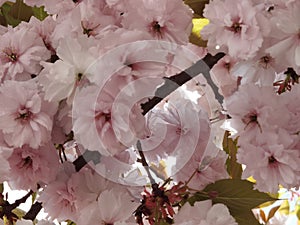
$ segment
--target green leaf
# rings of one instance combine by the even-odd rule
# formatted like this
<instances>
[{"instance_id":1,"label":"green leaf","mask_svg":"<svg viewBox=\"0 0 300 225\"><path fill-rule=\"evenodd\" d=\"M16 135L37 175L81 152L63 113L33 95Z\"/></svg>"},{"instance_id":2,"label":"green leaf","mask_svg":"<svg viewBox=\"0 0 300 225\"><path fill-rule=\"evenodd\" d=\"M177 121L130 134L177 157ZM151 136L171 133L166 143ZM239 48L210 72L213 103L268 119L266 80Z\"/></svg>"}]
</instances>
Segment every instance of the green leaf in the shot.
<instances>
[{"instance_id":1,"label":"green leaf","mask_svg":"<svg viewBox=\"0 0 300 225\"><path fill-rule=\"evenodd\" d=\"M24 4L22 0L16 0L16 3L12 5L10 12L10 15L17 20L21 21L25 21L28 22L33 14L32 8L31 7Z\"/></svg>"},{"instance_id":2,"label":"green leaf","mask_svg":"<svg viewBox=\"0 0 300 225\"><path fill-rule=\"evenodd\" d=\"M209 2L209 0L184 0L184 3L190 6L190 8L192 8L195 14L199 15L199 16L203 17L203 10L205 6L205 4L208 4Z\"/></svg>"},{"instance_id":3,"label":"green leaf","mask_svg":"<svg viewBox=\"0 0 300 225\"><path fill-rule=\"evenodd\" d=\"M5 26L10 25L15 26L19 23L21 22L17 20L10 15L10 11L13 4L14 3L8 2L7 2L1 6L1 16L2 14L1 24Z\"/></svg>"},{"instance_id":4,"label":"green leaf","mask_svg":"<svg viewBox=\"0 0 300 225\"><path fill-rule=\"evenodd\" d=\"M229 139L230 134L227 130L224 135L223 143L223 147L224 151L228 154L228 158L226 162L227 170L230 176L234 179L240 179L242 175L242 165L237 162L237 158L236 155L238 150L237 143L237 139L233 140L230 137Z\"/></svg>"},{"instance_id":5,"label":"green leaf","mask_svg":"<svg viewBox=\"0 0 300 225\"><path fill-rule=\"evenodd\" d=\"M1 11L2 17L1 15L0 20L1 24L5 26L10 25L14 27L18 25L21 21L29 21L30 17L33 15L32 8L24 4L22 0L16 0L16 2L15 3L9 2L7 2L1 6Z\"/></svg>"},{"instance_id":6,"label":"green leaf","mask_svg":"<svg viewBox=\"0 0 300 225\"><path fill-rule=\"evenodd\" d=\"M254 216L251 210L261 204L268 201L273 201L277 200L266 194L253 189L253 183L245 180L231 179L227 179L223 180L219 180L214 183L209 185L202 191L195 194L188 201L193 205L197 201L201 201L211 199L213 204L220 203L224 204L228 207L231 214L236 220L239 225L257 225L259 224L257 220Z\"/></svg>"},{"instance_id":7,"label":"green leaf","mask_svg":"<svg viewBox=\"0 0 300 225\"><path fill-rule=\"evenodd\" d=\"M3 183L1 183L0 186L0 193L3 193L4 189Z\"/></svg>"},{"instance_id":8,"label":"green leaf","mask_svg":"<svg viewBox=\"0 0 300 225\"><path fill-rule=\"evenodd\" d=\"M48 16L47 12L44 10L44 6L40 7L36 7L36 6L32 8L33 14L36 18L42 21Z\"/></svg>"}]
</instances>

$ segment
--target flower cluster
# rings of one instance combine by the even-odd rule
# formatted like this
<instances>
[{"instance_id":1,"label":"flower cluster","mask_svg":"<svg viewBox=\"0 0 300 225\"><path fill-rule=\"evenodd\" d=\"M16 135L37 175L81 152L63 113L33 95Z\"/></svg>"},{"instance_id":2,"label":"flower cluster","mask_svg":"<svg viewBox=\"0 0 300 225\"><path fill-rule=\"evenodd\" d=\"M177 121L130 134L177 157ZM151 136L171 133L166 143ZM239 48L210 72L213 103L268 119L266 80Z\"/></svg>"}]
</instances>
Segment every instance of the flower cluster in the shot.
<instances>
[{"instance_id":1,"label":"flower cluster","mask_svg":"<svg viewBox=\"0 0 300 225\"><path fill-rule=\"evenodd\" d=\"M49 1L31 0L17 0L16 4L47 14L40 20L32 16L27 22L23 21L16 26L0 26L0 182L7 182L10 188L29 191L27 197L11 204L1 194L0 209L0 218L12 223L19 219L13 210L35 192L37 196L31 209L23 218L34 221L36 216L33 211L40 207L46 212L50 221L72 221L78 225L101 224L109 225L140 224L193 224L236 225L233 209L214 200L219 196L206 196L205 187L219 180L235 178L229 170L228 161L236 159L235 165L242 163L245 167L238 178L246 179L252 176L256 181L254 188L264 192L277 192L280 184L288 189L300 185L300 88L299 84L300 64L300 1L215 0L205 5L203 14L210 22L201 32L201 38L207 40L207 47L201 47L190 43L195 12L181 0L53 0ZM232 139L236 139L237 155L227 150L228 156L221 146L224 129L229 131ZM1 15L13 4L0 0ZM211 56L221 52L222 57L219 61L218 55ZM48 224L47 220L37 224ZM28 223L23 220L16 224ZM199 194L205 195L203 200Z\"/></svg>"},{"instance_id":2,"label":"flower cluster","mask_svg":"<svg viewBox=\"0 0 300 225\"><path fill-rule=\"evenodd\" d=\"M237 159L239 163L246 165L243 175L245 179L251 176L257 181L256 188L266 192L276 192L279 184L288 188L299 186L300 157L299 144L299 107L297 103L299 96L299 88L298 84L300 64L299 15L294 12L300 9L299 1L274 1L274 3L245 0L233 3L229 0L221 0L210 3L204 10L204 15L210 20L210 24L202 30L203 37L208 39L208 48L210 52L223 51L228 54L212 68L212 76L225 99L223 105L225 112L229 118L223 126L232 132L232 137L238 137L238 148ZM221 10L226 12L220 13Z\"/></svg>"}]
</instances>

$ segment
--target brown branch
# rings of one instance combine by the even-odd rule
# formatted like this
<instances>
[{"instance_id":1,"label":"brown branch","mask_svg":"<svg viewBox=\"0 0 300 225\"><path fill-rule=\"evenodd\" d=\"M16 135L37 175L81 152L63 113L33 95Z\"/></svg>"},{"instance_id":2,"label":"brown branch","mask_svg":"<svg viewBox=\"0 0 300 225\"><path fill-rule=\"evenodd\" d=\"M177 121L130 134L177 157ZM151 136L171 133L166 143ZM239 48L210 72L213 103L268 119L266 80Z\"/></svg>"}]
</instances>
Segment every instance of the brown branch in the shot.
<instances>
[{"instance_id":1,"label":"brown branch","mask_svg":"<svg viewBox=\"0 0 300 225\"><path fill-rule=\"evenodd\" d=\"M212 88L216 97L221 104L223 100L223 96L219 94L218 89L211 79L209 71L225 54L223 53L219 53L214 56L208 54L201 60L200 60L192 66L184 71L178 74L168 78L164 78L165 82L162 86L157 89L155 93L155 97L148 100L148 102L141 104L143 111L143 116L152 109L166 97L178 88L193 78L202 73L206 79L208 83Z\"/></svg>"},{"instance_id":2,"label":"brown branch","mask_svg":"<svg viewBox=\"0 0 300 225\"><path fill-rule=\"evenodd\" d=\"M0 218L3 218L4 215L7 216L8 219L13 218L17 218L17 217L12 211L17 208L17 207L23 203L25 203L30 196L34 193L31 189L25 196L17 200L12 204L11 205L8 201L4 201L4 204L0 206L2 207L0 214Z\"/></svg>"},{"instance_id":3,"label":"brown branch","mask_svg":"<svg viewBox=\"0 0 300 225\"><path fill-rule=\"evenodd\" d=\"M42 203L40 202L35 202L31 207L30 209L23 218L23 219L27 220L31 220L34 221L36 217L42 208Z\"/></svg>"}]
</instances>

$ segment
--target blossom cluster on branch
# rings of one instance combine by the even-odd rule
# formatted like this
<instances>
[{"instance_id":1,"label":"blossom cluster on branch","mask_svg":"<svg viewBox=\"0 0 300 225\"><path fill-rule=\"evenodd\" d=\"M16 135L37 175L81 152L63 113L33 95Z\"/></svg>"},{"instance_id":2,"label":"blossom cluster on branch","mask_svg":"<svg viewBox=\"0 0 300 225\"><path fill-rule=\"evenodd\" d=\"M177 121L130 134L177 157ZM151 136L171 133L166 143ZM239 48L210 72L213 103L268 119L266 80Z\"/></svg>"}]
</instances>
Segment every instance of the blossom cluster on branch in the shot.
<instances>
[{"instance_id":1,"label":"blossom cluster on branch","mask_svg":"<svg viewBox=\"0 0 300 225\"><path fill-rule=\"evenodd\" d=\"M79 225L102 224L108 225L153 224L249 225L259 224L251 210L264 202L277 200L267 193L277 193L280 186L288 189L300 186L300 88L299 84L300 64L300 2L296 0L238 0L212 0L203 6L200 0L191 4L189 0L53 0L49 1L31 0L0 1L0 47L0 183L6 182L14 190L27 190L29 194L11 204L2 189L0 196L0 218L7 224L53 224L53 221ZM194 31L193 22L203 16L210 21L196 36L208 46L198 46L191 41L191 35ZM17 210L31 195L33 199L31 209L21 215ZM36 221L36 217L42 208L47 214L47 220ZM276 220L270 218L264 223L276 225ZM197 10L204 7L203 13ZM256 182L246 181L250 178Z\"/></svg>"}]
</instances>

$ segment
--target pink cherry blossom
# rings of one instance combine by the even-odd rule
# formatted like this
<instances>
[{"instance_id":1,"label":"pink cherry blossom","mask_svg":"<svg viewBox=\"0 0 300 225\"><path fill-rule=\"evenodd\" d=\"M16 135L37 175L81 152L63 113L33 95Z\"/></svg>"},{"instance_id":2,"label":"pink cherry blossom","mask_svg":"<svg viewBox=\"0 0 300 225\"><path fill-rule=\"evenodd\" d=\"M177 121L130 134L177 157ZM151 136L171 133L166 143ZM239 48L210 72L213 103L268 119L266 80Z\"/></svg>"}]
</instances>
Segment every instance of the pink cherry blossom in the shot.
<instances>
[{"instance_id":1,"label":"pink cherry blossom","mask_svg":"<svg viewBox=\"0 0 300 225\"><path fill-rule=\"evenodd\" d=\"M114 187L109 190L102 191L98 198L98 199L82 210L82 214L86 217L81 217L77 224L80 225L88 225L96 222L100 224L102 223L107 224L118 224L118 222L126 222L128 218L130 218L134 211L135 211L139 204L138 202L134 201L134 199L128 192L125 188Z\"/></svg>"},{"instance_id":2,"label":"pink cherry blossom","mask_svg":"<svg viewBox=\"0 0 300 225\"><path fill-rule=\"evenodd\" d=\"M4 138L8 145L16 147L20 147L26 144L33 148L36 148L43 144L49 142L52 128L52 120L57 108L56 104L45 101L42 93L40 93L36 84L34 81L23 82L7 81L0 87L0 103L1 107L0 122L0 128L4 134Z\"/></svg>"},{"instance_id":3,"label":"pink cherry blossom","mask_svg":"<svg viewBox=\"0 0 300 225\"><path fill-rule=\"evenodd\" d=\"M7 27L0 25L0 35L2 35L6 33L8 29Z\"/></svg>"},{"instance_id":4,"label":"pink cherry blossom","mask_svg":"<svg viewBox=\"0 0 300 225\"><path fill-rule=\"evenodd\" d=\"M116 20L113 16L108 14L101 9L95 1L82 1L79 5L68 12L64 17L62 21L59 21L55 28L52 37L54 43L56 47L59 41L67 36L74 38L76 38L81 35L86 35L87 37L91 37L99 39L105 36L119 27L115 24Z\"/></svg>"},{"instance_id":5,"label":"pink cherry blossom","mask_svg":"<svg viewBox=\"0 0 300 225\"><path fill-rule=\"evenodd\" d=\"M112 188L113 184L98 174L94 171L88 168L83 168L78 172L71 175L68 181L68 186L72 186L72 190L73 189L76 196L76 204L79 210L79 211L83 209L92 203L96 201L101 193L107 189Z\"/></svg>"},{"instance_id":6,"label":"pink cherry blossom","mask_svg":"<svg viewBox=\"0 0 300 225\"><path fill-rule=\"evenodd\" d=\"M198 140L202 140L201 135L208 130L208 120L206 112L203 110L197 109L195 105L188 100L181 100L172 101L172 100L165 104L163 110L153 110L153 112L149 114L148 121L149 129L151 133L150 136L141 141L143 149L146 155L146 157L154 161L159 160L168 156L181 157L185 158L191 156L193 150L197 148ZM185 150L186 145L189 145L190 150ZM184 151L185 157L181 156Z\"/></svg>"},{"instance_id":7,"label":"pink cherry blossom","mask_svg":"<svg viewBox=\"0 0 300 225\"><path fill-rule=\"evenodd\" d=\"M233 76L238 77L242 78L241 79L240 83L242 84L246 84L251 82L257 84L261 86L273 86L274 81L276 76L276 72L277 68L275 59L268 54L264 52L259 51L256 57L255 57L251 60L243 61L239 62L232 68L232 72Z\"/></svg>"},{"instance_id":8,"label":"pink cherry blossom","mask_svg":"<svg viewBox=\"0 0 300 225\"><path fill-rule=\"evenodd\" d=\"M48 16L42 21L41 21L34 17L31 17L29 22L25 24L24 22L24 26L28 26L29 30L30 30L38 34L42 39L47 49L51 51L51 55L55 53L54 47L52 42L52 38L51 36L55 27L57 24L57 23L53 18L53 17Z\"/></svg>"},{"instance_id":9,"label":"pink cherry blossom","mask_svg":"<svg viewBox=\"0 0 300 225\"><path fill-rule=\"evenodd\" d=\"M24 73L29 75L34 74L38 74L42 68L40 63L49 59L50 57L50 53L45 46L42 39L35 33L30 31L24 27L19 29L10 29L4 34L0 36L0 64L1 66L0 71L6 75L5 79L15 79L17 75L22 75Z\"/></svg>"},{"instance_id":10,"label":"pink cherry blossom","mask_svg":"<svg viewBox=\"0 0 300 225\"><path fill-rule=\"evenodd\" d=\"M59 221L63 221L69 219L75 221L79 217L78 212L79 213L78 209L76 205L76 195L74 189L72 185L68 183L69 179L74 172L75 174L75 167L70 163L66 162L59 167L59 171L56 178L53 182L49 183L39 197L38 200L43 203L43 207L46 213L48 213L48 217L52 219L52 220L56 219Z\"/></svg>"},{"instance_id":11,"label":"pink cherry blossom","mask_svg":"<svg viewBox=\"0 0 300 225\"><path fill-rule=\"evenodd\" d=\"M218 203L213 205L211 200L205 200L207 201L196 202L193 207L188 203L187 203L179 210L178 214L174 216L175 225L177 224L184 225L194 225L198 224L202 225L237 225L235 219L231 216L229 211L227 207L223 204Z\"/></svg>"},{"instance_id":12,"label":"pink cherry blossom","mask_svg":"<svg viewBox=\"0 0 300 225\"><path fill-rule=\"evenodd\" d=\"M283 185L284 187L291 188L299 185L299 176L300 170L299 163L300 159L299 150L294 148L293 140L285 130L281 129L276 133L266 132L249 142L241 141L239 143L240 147L237 156L238 162L247 166L243 173L243 178L247 178L251 176L257 181L255 187L261 191L274 193L278 191L279 185Z\"/></svg>"},{"instance_id":13,"label":"pink cherry blossom","mask_svg":"<svg viewBox=\"0 0 300 225\"><path fill-rule=\"evenodd\" d=\"M204 12L204 16L211 22L201 30L201 34L204 39L208 39L208 50L214 54L222 50L232 57L243 59L248 59L254 57L256 53L262 45L263 40L258 23L256 19L256 11L250 0L237 1L233 0L215 0L206 5Z\"/></svg>"},{"instance_id":14,"label":"pink cherry blossom","mask_svg":"<svg viewBox=\"0 0 300 225\"><path fill-rule=\"evenodd\" d=\"M3 182L8 180L9 176L9 166L8 159L12 153L12 149L7 147L7 146L1 144L0 149L0 182L3 183Z\"/></svg>"},{"instance_id":15,"label":"pink cherry blossom","mask_svg":"<svg viewBox=\"0 0 300 225\"><path fill-rule=\"evenodd\" d=\"M188 184L189 187L198 190L202 189L207 185L221 179L225 179L229 177L225 167L225 163L227 158L227 154L223 151L217 150L215 146L214 156L213 154L209 155L201 153L201 148L197 149L194 154L191 158L179 172L174 175L176 181L187 181L191 176L192 178ZM193 173L196 171L194 175ZM208 145L211 146L213 145Z\"/></svg>"},{"instance_id":16,"label":"pink cherry blossom","mask_svg":"<svg viewBox=\"0 0 300 225\"><path fill-rule=\"evenodd\" d=\"M92 49L98 45L92 40L86 37L82 36L76 39L70 38L66 38L61 41L57 49L57 54L60 59L53 63L45 63L42 65L46 68L42 71L39 76L39 81L43 88L45 92L45 99L52 101L59 101L67 98L69 102L72 101L73 94L77 87L83 86L89 82L89 78L91 74L87 72L88 67L95 62L97 55Z\"/></svg>"},{"instance_id":17,"label":"pink cherry blossom","mask_svg":"<svg viewBox=\"0 0 300 225\"><path fill-rule=\"evenodd\" d=\"M273 87L268 86L260 87L256 85L250 83L245 85L240 86L238 91L237 91L230 97L225 99L224 103L224 107L226 111L231 118L228 121L233 132L237 135L242 135L250 139L252 137L262 133L266 130L272 129L273 127L284 126L288 123L290 117L290 113L286 109L283 99L278 97L275 93ZM284 117L280 116L284 114Z\"/></svg>"},{"instance_id":18,"label":"pink cherry blossom","mask_svg":"<svg viewBox=\"0 0 300 225\"><path fill-rule=\"evenodd\" d=\"M298 74L300 73L300 40L299 36L300 24L300 17L299 13L300 7L300 2L298 1L288 5L286 9L278 10L274 17L273 16L272 21L274 28L273 34L275 38L279 36L280 37L277 41L273 46L266 50L272 56L287 67L293 67Z\"/></svg>"},{"instance_id":19,"label":"pink cherry blossom","mask_svg":"<svg viewBox=\"0 0 300 225\"><path fill-rule=\"evenodd\" d=\"M294 135L300 132L300 122L299 118L300 112L300 105L298 104L300 100L300 85L296 85L294 86L293 86L291 91L282 94L283 102L287 103L285 105L288 110L290 113L290 120L283 126L282 127L286 129L290 134Z\"/></svg>"},{"instance_id":20,"label":"pink cherry blossom","mask_svg":"<svg viewBox=\"0 0 300 225\"><path fill-rule=\"evenodd\" d=\"M111 109L113 101L113 97L106 91L102 91L100 96L99 93L99 87L95 86L91 86L83 89L78 93L75 99L73 111L73 129L76 140L86 148L90 150L95 150L99 151L103 155L115 154L128 148L121 143L120 143L115 135L114 130L112 126L111 115Z\"/></svg>"},{"instance_id":21,"label":"pink cherry blossom","mask_svg":"<svg viewBox=\"0 0 300 225\"><path fill-rule=\"evenodd\" d=\"M40 149L33 149L26 145L21 148L14 149L11 155L8 159L9 164L10 168L10 176L8 182L11 187L15 189L25 189L37 190L37 185L43 186L54 180L58 172L59 160L56 150L51 142L47 144L38 148Z\"/></svg>"},{"instance_id":22,"label":"pink cherry blossom","mask_svg":"<svg viewBox=\"0 0 300 225\"><path fill-rule=\"evenodd\" d=\"M232 69L234 65L237 62L231 57L226 55L221 59L217 62L211 70L211 75L213 80L219 88L219 92L225 97L227 97L234 93L237 89L238 83L237 78L232 75Z\"/></svg>"},{"instance_id":23,"label":"pink cherry blossom","mask_svg":"<svg viewBox=\"0 0 300 225\"><path fill-rule=\"evenodd\" d=\"M188 38L191 31L192 26L191 22L192 16L192 12L182 1L178 0L169 1L167 0L160 0L148 1L144 0L141 2L134 0L130 0L132 1L128 1L127 10L124 16L122 23L125 28L133 30L133 29L140 30L147 32L151 34L153 38L161 40L161 39L170 41L175 42L180 44L184 44L188 42ZM138 8L135 6L139 4Z\"/></svg>"}]
</instances>

